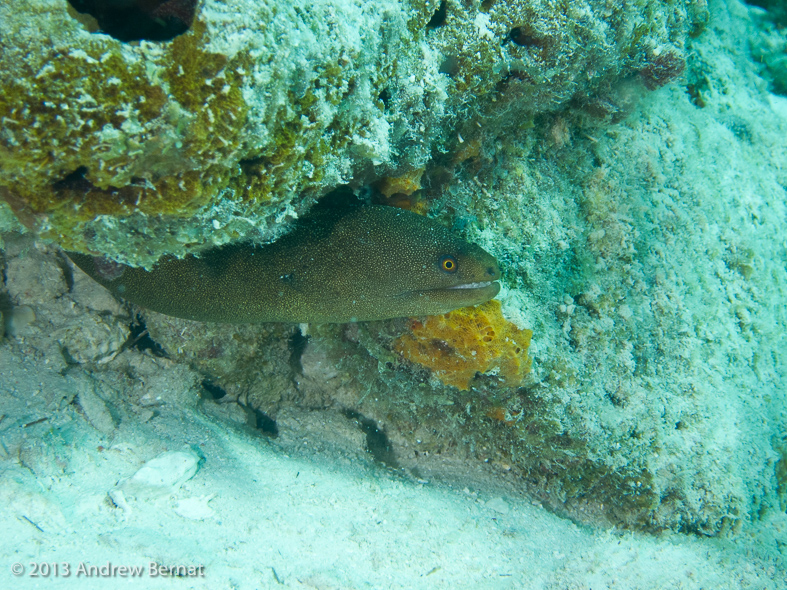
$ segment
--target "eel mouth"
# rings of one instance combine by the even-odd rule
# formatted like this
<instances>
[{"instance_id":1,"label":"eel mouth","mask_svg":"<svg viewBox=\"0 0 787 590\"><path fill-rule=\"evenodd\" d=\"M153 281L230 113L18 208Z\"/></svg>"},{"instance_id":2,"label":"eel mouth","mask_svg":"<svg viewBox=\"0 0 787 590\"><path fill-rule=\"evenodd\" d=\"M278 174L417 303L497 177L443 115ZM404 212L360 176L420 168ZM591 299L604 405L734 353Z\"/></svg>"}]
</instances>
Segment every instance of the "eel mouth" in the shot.
<instances>
[{"instance_id":1,"label":"eel mouth","mask_svg":"<svg viewBox=\"0 0 787 590\"><path fill-rule=\"evenodd\" d=\"M448 289L481 289L489 287L493 285L493 284L497 285L497 283L492 281L481 281L483 282L478 282L462 284L451 287L448 287Z\"/></svg>"},{"instance_id":2,"label":"eel mouth","mask_svg":"<svg viewBox=\"0 0 787 590\"><path fill-rule=\"evenodd\" d=\"M480 282L465 283L449 287L444 287L427 290L406 292L401 295L409 298L415 295L422 297L436 297L447 298L452 301L457 302L467 302L466 305L471 305L483 302L496 296L500 289L500 284L495 281L478 281Z\"/></svg>"},{"instance_id":3,"label":"eel mouth","mask_svg":"<svg viewBox=\"0 0 787 590\"><path fill-rule=\"evenodd\" d=\"M445 296L449 296L458 300L477 300L480 296L484 300L492 298L500 291L500 284L496 281L477 281L479 282L465 283L448 287L444 287L424 292L434 294L441 293Z\"/></svg>"}]
</instances>

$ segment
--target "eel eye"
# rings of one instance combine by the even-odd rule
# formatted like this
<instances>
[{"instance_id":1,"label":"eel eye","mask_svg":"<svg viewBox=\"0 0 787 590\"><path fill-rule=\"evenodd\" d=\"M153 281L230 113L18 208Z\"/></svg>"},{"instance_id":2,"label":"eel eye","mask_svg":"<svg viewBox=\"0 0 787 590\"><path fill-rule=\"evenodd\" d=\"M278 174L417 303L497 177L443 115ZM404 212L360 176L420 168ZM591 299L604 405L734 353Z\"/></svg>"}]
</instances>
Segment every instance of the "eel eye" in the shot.
<instances>
[{"instance_id":1,"label":"eel eye","mask_svg":"<svg viewBox=\"0 0 787 590\"><path fill-rule=\"evenodd\" d=\"M458 264L455 258L449 255L447 255L440 258L440 266L442 270L449 273L454 273L458 269Z\"/></svg>"}]
</instances>

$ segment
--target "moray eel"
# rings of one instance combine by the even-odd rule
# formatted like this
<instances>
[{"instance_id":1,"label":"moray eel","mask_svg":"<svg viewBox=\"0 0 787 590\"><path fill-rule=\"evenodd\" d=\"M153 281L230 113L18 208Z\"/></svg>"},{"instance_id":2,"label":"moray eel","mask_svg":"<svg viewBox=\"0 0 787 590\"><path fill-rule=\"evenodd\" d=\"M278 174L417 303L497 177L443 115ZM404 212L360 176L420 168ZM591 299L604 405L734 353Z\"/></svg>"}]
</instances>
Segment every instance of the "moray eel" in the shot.
<instances>
[{"instance_id":1,"label":"moray eel","mask_svg":"<svg viewBox=\"0 0 787 590\"><path fill-rule=\"evenodd\" d=\"M498 294L500 271L496 260L479 246L465 242L434 221L403 209L372 205L313 213L299 220L292 231L272 243L263 246L244 243L220 247L180 259L170 256L163 257L152 270L123 266L84 254L67 253L75 264L114 294L142 307L171 316L192 320L234 323L293 322L338 323L438 314L489 300Z\"/></svg>"}]
</instances>

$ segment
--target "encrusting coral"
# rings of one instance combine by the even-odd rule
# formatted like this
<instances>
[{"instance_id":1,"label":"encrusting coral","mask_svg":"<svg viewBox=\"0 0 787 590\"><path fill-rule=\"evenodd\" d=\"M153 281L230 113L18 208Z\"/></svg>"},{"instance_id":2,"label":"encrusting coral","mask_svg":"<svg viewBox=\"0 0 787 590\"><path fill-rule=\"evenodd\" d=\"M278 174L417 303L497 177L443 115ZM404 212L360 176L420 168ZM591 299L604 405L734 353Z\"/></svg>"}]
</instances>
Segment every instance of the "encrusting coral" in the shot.
<instances>
[{"instance_id":1,"label":"encrusting coral","mask_svg":"<svg viewBox=\"0 0 787 590\"><path fill-rule=\"evenodd\" d=\"M481 138L492 139L531 126L536 115L610 101L617 82L643 71L644 80L658 86L683 70L683 41L705 24L708 12L704 2L644 0L635 6L588 0L567 5L514 0L476 3L442 2L438 0L388 0L371 4L354 0L293 1L205 0L196 4L187 0L143 4L144 23L165 14L177 16L174 28L115 31L110 23L128 24L108 6L92 16L83 12L97 5L87 0L34 0L0 4L3 37L0 41L0 196L26 226L74 251L103 255L136 266L150 266L165 252L178 255L244 238L266 241L282 234L288 220L300 215L322 196L340 184L368 185L425 168L436 153L464 152Z\"/></svg>"},{"instance_id":2,"label":"encrusting coral","mask_svg":"<svg viewBox=\"0 0 787 590\"><path fill-rule=\"evenodd\" d=\"M404 334L394 342L394 349L409 361L429 368L442 383L456 387L461 390L468 390L477 373L496 375L507 388L521 385L531 366L531 360L527 353L532 334L531 330L521 330L502 316L500 302L492 300L478 306L462 308L445 314L412 321L410 332Z\"/></svg>"}]
</instances>

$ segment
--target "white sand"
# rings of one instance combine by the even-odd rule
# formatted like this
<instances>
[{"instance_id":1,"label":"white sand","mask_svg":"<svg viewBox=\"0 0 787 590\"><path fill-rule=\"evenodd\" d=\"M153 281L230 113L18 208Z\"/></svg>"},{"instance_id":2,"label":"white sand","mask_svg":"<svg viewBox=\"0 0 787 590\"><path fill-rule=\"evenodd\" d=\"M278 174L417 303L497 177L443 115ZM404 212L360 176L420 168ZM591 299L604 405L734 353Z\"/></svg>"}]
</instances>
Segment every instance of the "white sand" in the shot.
<instances>
[{"instance_id":1,"label":"white sand","mask_svg":"<svg viewBox=\"0 0 787 590\"><path fill-rule=\"evenodd\" d=\"M650 535L578 527L522 499L492 497L481 490L456 490L434 484L413 482L358 460L305 451L289 458L263 437L255 437L207 417L193 405L197 393L184 386L178 372L162 391L170 402L158 407L161 415L149 423L121 422L111 441L87 425L75 404L57 403L79 392L84 382L42 368L8 347L0 360L5 389L0 434L6 454L0 481L1 588L165 588L427 588L541 588L548 589L663 588L785 588L778 538L785 539L786 515L775 514L731 539L708 539L678 534ZM204 576L175 580L150 577L149 564L204 566ZM88 565L143 567L142 577L85 575ZM149 482L153 458L163 455L157 472L162 482L131 486L126 481L147 461ZM72 576L30 577L33 564L68 564ZM205 458L195 475L179 486L175 479L192 472L178 468L188 456ZM24 565L25 574L14 578L10 570L15 562ZM181 452L177 464L165 465L172 452ZM46 414L48 421L21 427Z\"/></svg>"}]
</instances>

